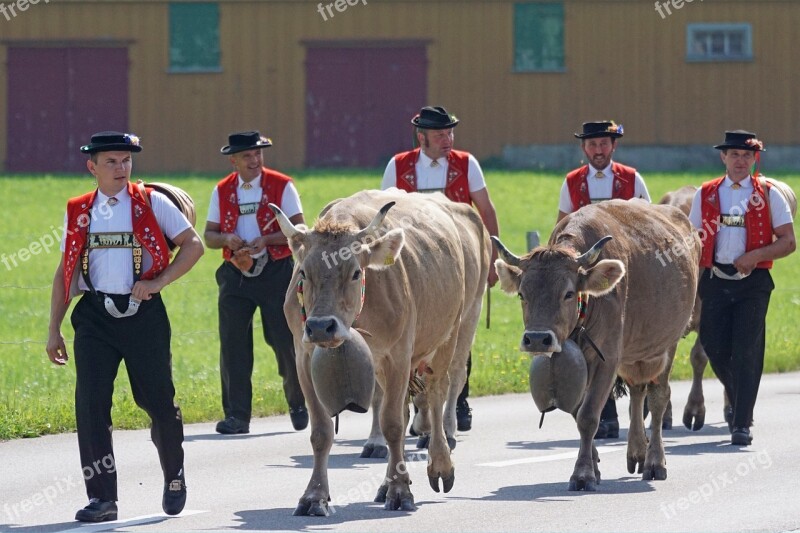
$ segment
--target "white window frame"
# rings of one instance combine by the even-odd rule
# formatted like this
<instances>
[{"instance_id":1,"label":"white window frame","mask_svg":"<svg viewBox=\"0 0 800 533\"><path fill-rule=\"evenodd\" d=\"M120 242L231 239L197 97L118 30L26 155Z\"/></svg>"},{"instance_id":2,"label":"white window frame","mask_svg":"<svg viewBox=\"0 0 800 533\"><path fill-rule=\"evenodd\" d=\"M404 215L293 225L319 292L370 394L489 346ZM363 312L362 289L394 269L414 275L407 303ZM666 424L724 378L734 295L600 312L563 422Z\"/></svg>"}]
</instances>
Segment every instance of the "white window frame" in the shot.
<instances>
[{"instance_id":1,"label":"white window frame","mask_svg":"<svg viewBox=\"0 0 800 533\"><path fill-rule=\"evenodd\" d=\"M748 23L688 23L686 33L686 61L691 62L720 62L753 61L752 33L752 25ZM698 53L692 49L696 39L696 35L701 32L708 33L708 40L714 32L723 35L725 51L721 54L705 53ZM729 51L730 37L732 33L740 33L743 37L743 49L741 54L733 55Z\"/></svg>"}]
</instances>

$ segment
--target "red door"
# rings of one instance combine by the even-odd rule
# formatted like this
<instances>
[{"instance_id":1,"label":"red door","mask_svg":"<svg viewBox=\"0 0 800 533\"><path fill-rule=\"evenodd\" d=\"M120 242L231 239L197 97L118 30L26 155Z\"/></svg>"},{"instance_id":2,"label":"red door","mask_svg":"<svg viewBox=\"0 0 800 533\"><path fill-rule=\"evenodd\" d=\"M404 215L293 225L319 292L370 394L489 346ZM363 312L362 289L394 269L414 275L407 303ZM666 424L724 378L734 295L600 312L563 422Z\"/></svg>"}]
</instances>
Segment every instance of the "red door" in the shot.
<instances>
[{"instance_id":1,"label":"red door","mask_svg":"<svg viewBox=\"0 0 800 533\"><path fill-rule=\"evenodd\" d=\"M367 44L363 47L337 47L309 46L307 50L306 71L307 84L306 99L306 165L316 167L383 167L394 153L410 149L413 137L410 119L426 104L427 84L427 64L426 51L424 45L376 47Z\"/></svg>"},{"instance_id":2,"label":"red door","mask_svg":"<svg viewBox=\"0 0 800 533\"><path fill-rule=\"evenodd\" d=\"M85 157L79 151L80 146L88 142L92 133L105 130L126 131L128 126L128 53L125 47L81 48L15 47L8 48L8 125L6 170L12 172L86 172Z\"/></svg>"}]
</instances>

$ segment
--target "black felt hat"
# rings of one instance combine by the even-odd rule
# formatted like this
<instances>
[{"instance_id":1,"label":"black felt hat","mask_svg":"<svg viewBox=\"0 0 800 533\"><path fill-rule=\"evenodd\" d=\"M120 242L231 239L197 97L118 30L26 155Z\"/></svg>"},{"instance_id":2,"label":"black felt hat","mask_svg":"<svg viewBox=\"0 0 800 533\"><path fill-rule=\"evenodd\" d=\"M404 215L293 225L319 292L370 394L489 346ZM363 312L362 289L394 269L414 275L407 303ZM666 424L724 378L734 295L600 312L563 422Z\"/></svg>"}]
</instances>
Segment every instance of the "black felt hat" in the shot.
<instances>
[{"instance_id":1,"label":"black felt hat","mask_svg":"<svg viewBox=\"0 0 800 533\"><path fill-rule=\"evenodd\" d=\"M228 144L220 149L222 154L229 155L248 150L255 149L259 149L272 146L272 140L263 136L257 131L247 131L230 134L228 138Z\"/></svg>"},{"instance_id":2,"label":"black felt hat","mask_svg":"<svg viewBox=\"0 0 800 533\"><path fill-rule=\"evenodd\" d=\"M82 153L89 154L106 151L126 151L138 153L142 150L140 143L139 137L133 134L113 131L104 131L92 135L90 144L81 146L80 150Z\"/></svg>"},{"instance_id":3,"label":"black felt hat","mask_svg":"<svg viewBox=\"0 0 800 533\"><path fill-rule=\"evenodd\" d=\"M723 144L714 146L714 148L719 150L736 149L754 151L765 151L763 142L757 139L755 133L748 132L744 130L725 131L725 140Z\"/></svg>"},{"instance_id":4,"label":"black felt hat","mask_svg":"<svg viewBox=\"0 0 800 533\"><path fill-rule=\"evenodd\" d=\"M459 122L455 115L448 113L443 107L437 106L433 107L427 106L421 109L419 114L414 117L411 122L415 126L424 129L446 129L455 127Z\"/></svg>"},{"instance_id":5,"label":"black felt hat","mask_svg":"<svg viewBox=\"0 0 800 533\"><path fill-rule=\"evenodd\" d=\"M600 121L583 123L583 132L574 134L576 138L583 139L602 137L619 138L623 136L623 126L617 124L613 121Z\"/></svg>"}]
</instances>

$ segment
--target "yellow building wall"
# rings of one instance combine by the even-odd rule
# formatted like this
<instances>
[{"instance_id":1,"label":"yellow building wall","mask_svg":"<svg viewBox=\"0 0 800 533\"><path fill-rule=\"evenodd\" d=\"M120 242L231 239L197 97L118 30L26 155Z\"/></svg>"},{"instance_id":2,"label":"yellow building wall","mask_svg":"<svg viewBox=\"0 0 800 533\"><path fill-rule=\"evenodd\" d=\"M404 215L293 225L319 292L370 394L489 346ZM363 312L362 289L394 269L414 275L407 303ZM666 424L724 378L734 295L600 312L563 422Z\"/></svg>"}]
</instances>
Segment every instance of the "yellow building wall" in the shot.
<instances>
[{"instance_id":1,"label":"yellow building wall","mask_svg":"<svg viewBox=\"0 0 800 533\"><path fill-rule=\"evenodd\" d=\"M428 41L428 103L445 106L461 118L456 144L482 158L499 155L505 145L569 144L583 121L612 117L625 125L627 144L711 144L721 140L723 130L742 127L756 131L769 144L797 144L800 140L798 83L800 75L791 38L800 19L800 2L719 0L687 3L663 19L650 2L634 0L565 0L565 72L552 73L513 73L513 0L366 0L325 21L316 10L319 2L302 0L221 1L220 6L221 73L169 74L168 1L119 1L41 0L9 21L0 19L0 102L6 102L6 52L9 45L40 41L129 40L129 129L141 136L145 151L137 160L137 170L147 172L223 172L229 165L219 151L232 130L259 129L274 140L275 146L266 151L268 163L278 168L301 168L305 159L305 42L318 40L417 39ZM734 63L690 63L686 61L686 24L690 22L750 22L753 26L754 61ZM0 106L0 132L7 132L7 106ZM6 159L6 141L0 139L0 162Z\"/></svg>"}]
</instances>

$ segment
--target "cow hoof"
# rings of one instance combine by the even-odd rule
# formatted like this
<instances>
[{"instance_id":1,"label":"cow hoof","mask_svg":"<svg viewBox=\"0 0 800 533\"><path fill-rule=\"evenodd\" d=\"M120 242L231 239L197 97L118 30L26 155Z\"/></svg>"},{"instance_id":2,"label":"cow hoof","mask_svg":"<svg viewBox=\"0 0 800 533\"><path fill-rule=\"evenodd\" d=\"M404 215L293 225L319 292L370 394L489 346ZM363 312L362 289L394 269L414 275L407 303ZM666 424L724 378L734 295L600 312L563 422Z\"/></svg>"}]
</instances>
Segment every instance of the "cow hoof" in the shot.
<instances>
[{"instance_id":1,"label":"cow hoof","mask_svg":"<svg viewBox=\"0 0 800 533\"><path fill-rule=\"evenodd\" d=\"M301 501L293 512L293 516L330 516L330 510L327 501L323 500L317 501Z\"/></svg>"},{"instance_id":2,"label":"cow hoof","mask_svg":"<svg viewBox=\"0 0 800 533\"><path fill-rule=\"evenodd\" d=\"M631 474L637 473L641 474L643 471L643 460L639 460L629 457L627 460L627 464L628 472Z\"/></svg>"},{"instance_id":3,"label":"cow hoof","mask_svg":"<svg viewBox=\"0 0 800 533\"><path fill-rule=\"evenodd\" d=\"M661 466L653 466L647 469L646 469L642 477L643 481L657 480L662 481L667 479L667 471L665 467Z\"/></svg>"},{"instance_id":4,"label":"cow hoof","mask_svg":"<svg viewBox=\"0 0 800 533\"><path fill-rule=\"evenodd\" d=\"M378 490L377 494L373 501L377 503L385 503L387 498L388 485L382 485Z\"/></svg>"},{"instance_id":5,"label":"cow hoof","mask_svg":"<svg viewBox=\"0 0 800 533\"><path fill-rule=\"evenodd\" d=\"M452 489L455 480L454 467L452 467L449 476L442 476L441 473L437 473L437 475L433 476L429 474L428 477L430 486L435 492L440 493L439 480L440 477L442 481L442 487L445 493L447 493Z\"/></svg>"},{"instance_id":6,"label":"cow hoof","mask_svg":"<svg viewBox=\"0 0 800 533\"><path fill-rule=\"evenodd\" d=\"M683 421L684 426L688 429L695 431L699 431L704 425L705 412L701 411L696 413L689 412L684 412Z\"/></svg>"},{"instance_id":7,"label":"cow hoof","mask_svg":"<svg viewBox=\"0 0 800 533\"><path fill-rule=\"evenodd\" d=\"M451 451L455 449L456 445L456 439L453 437L449 437L448 435L447 440L447 441L449 448Z\"/></svg>"},{"instance_id":8,"label":"cow hoof","mask_svg":"<svg viewBox=\"0 0 800 533\"><path fill-rule=\"evenodd\" d=\"M386 445L382 445L366 444L363 448L361 453L360 458L367 458L380 459L388 457L388 448Z\"/></svg>"},{"instance_id":9,"label":"cow hoof","mask_svg":"<svg viewBox=\"0 0 800 533\"><path fill-rule=\"evenodd\" d=\"M418 440L416 444L416 448L419 449L427 449L429 444L430 439L430 435L425 434L418 436Z\"/></svg>"},{"instance_id":10,"label":"cow hoof","mask_svg":"<svg viewBox=\"0 0 800 533\"><path fill-rule=\"evenodd\" d=\"M669 418L665 417L662 421L662 430L672 430L673 426L673 421L671 417Z\"/></svg>"},{"instance_id":11,"label":"cow hoof","mask_svg":"<svg viewBox=\"0 0 800 533\"><path fill-rule=\"evenodd\" d=\"M445 478L444 476L442 479L443 491L446 493L450 492L454 484L455 479L454 466L449 476Z\"/></svg>"},{"instance_id":12,"label":"cow hoof","mask_svg":"<svg viewBox=\"0 0 800 533\"><path fill-rule=\"evenodd\" d=\"M417 510L414 502L413 495L409 495L408 497L402 498L399 496L390 500L387 500L384 505L384 509L387 510L413 511Z\"/></svg>"},{"instance_id":13,"label":"cow hoof","mask_svg":"<svg viewBox=\"0 0 800 533\"><path fill-rule=\"evenodd\" d=\"M596 483L590 480L571 480L569 484L568 491L579 491L594 492L597 490Z\"/></svg>"}]
</instances>

